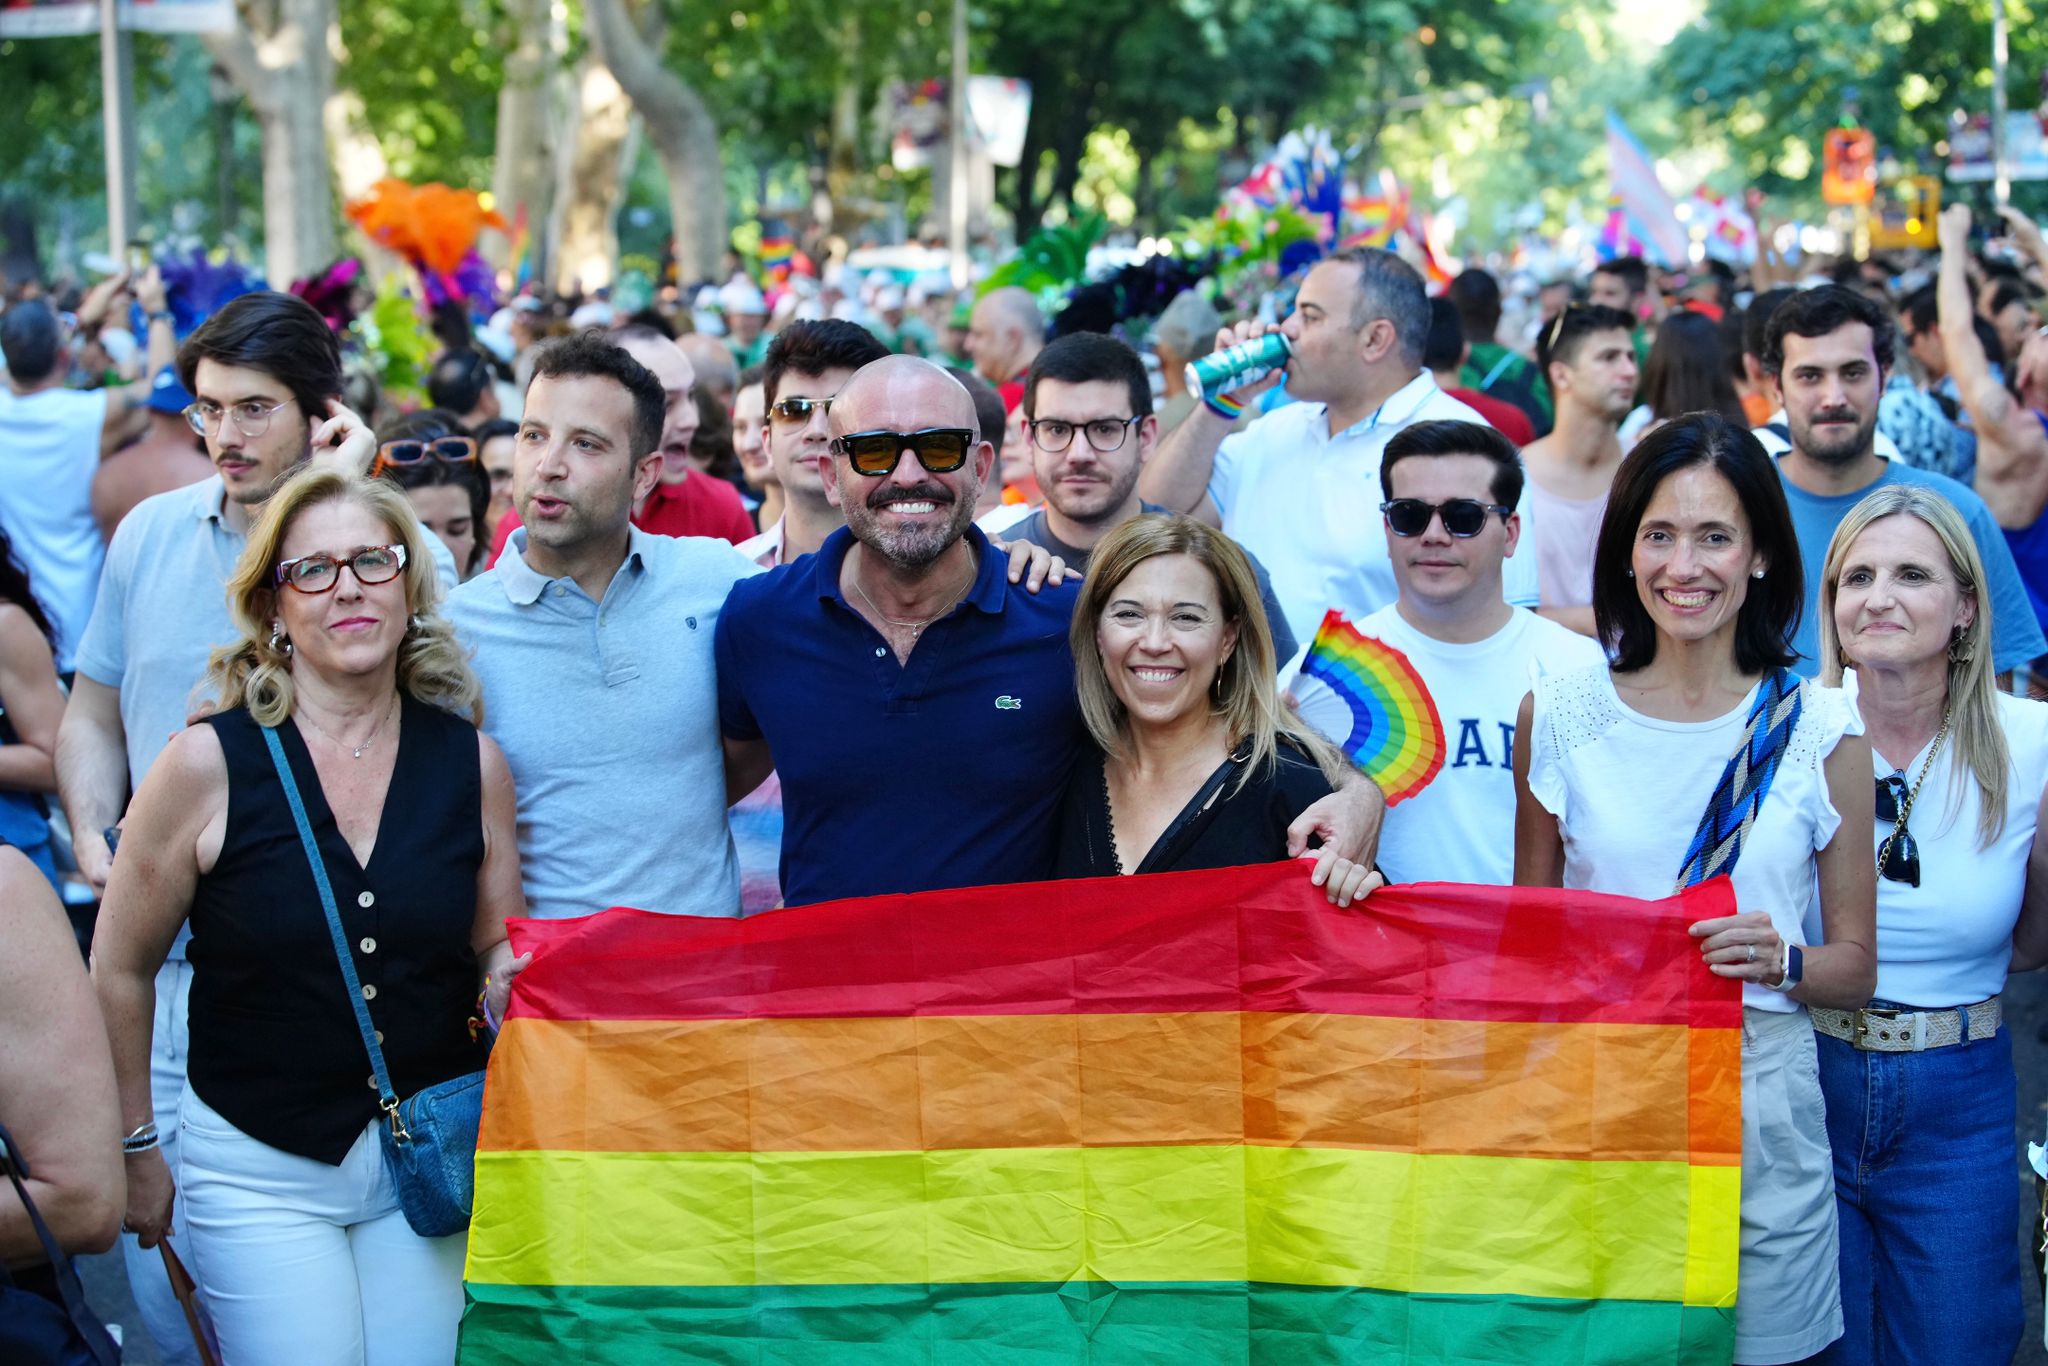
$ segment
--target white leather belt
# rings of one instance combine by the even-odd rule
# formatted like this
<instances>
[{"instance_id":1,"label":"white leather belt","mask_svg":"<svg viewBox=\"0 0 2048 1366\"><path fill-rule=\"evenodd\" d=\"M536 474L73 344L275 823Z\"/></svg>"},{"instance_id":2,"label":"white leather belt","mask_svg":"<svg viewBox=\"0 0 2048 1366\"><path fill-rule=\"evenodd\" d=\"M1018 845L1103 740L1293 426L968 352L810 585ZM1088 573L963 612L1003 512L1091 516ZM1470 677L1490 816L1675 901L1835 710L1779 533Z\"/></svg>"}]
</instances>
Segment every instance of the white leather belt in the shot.
<instances>
[{"instance_id":1,"label":"white leather belt","mask_svg":"<svg viewBox=\"0 0 2048 1366\"><path fill-rule=\"evenodd\" d=\"M1852 1011L1821 1007L1808 1008L1813 1027L1820 1033L1843 1040L1862 1051L1891 1052L1918 1052L1992 1037L2001 1025L2002 1015L1999 999L1994 998L1965 1007L1925 1011L1867 1008Z\"/></svg>"}]
</instances>

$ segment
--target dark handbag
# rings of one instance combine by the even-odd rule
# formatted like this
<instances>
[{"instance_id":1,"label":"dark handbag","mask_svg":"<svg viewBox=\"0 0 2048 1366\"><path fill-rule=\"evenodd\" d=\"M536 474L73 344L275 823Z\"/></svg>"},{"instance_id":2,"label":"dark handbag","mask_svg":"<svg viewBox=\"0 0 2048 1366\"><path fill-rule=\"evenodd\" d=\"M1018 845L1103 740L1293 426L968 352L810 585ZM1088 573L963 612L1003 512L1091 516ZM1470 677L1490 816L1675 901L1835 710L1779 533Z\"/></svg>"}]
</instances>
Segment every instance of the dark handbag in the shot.
<instances>
[{"instance_id":1,"label":"dark handbag","mask_svg":"<svg viewBox=\"0 0 2048 1366\"><path fill-rule=\"evenodd\" d=\"M323 860L319 852L294 778L274 727L262 729L311 868L356 1022L373 1070L381 1108L389 1122L383 1132L382 1152L407 1223L421 1237L441 1237L465 1231L471 1221L475 1157L481 1118L484 1072L475 1072L424 1088L402 1102L396 1097L353 964Z\"/></svg>"},{"instance_id":2,"label":"dark handbag","mask_svg":"<svg viewBox=\"0 0 2048 1366\"><path fill-rule=\"evenodd\" d=\"M120 1352L105 1327L87 1305L77 1271L50 1232L23 1184L30 1171L7 1130L0 1126L0 1160L30 1220L52 1272L59 1299L55 1301L19 1285L0 1262L0 1360L14 1366L119 1366Z\"/></svg>"}]
</instances>

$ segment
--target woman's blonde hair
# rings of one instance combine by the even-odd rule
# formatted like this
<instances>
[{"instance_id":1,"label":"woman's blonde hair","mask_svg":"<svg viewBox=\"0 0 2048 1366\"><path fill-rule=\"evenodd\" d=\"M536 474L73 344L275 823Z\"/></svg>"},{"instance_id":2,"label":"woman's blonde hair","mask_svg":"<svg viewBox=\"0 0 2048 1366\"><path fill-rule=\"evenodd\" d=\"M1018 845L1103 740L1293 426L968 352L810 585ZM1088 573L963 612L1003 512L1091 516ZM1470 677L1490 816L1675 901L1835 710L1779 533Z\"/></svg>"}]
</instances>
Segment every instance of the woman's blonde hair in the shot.
<instances>
[{"instance_id":1,"label":"woman's blonde hair","mask_svg":"<svg viewBox=\"0 0 2048 1366\"><path fill-rule=\"evenodd\" d=\"M1991 647L1991 604L1982 587L1986 577L1974 538L1954 505L1933 490L1912 484L1891 484L1864 498L1849 511L1832 537L1823 569L1819 625L1821 680L1839 686L1845 668L1855 665L1842 651L1834 619L1840 578L1853 543L1870 526L1887 517L1905 515L1919 518L1942 543L1961 592L1976 604L1972 620L1950 646L1947 673L1950 743L1957 758L1949 798L1949 819L1958 807L1968 772L1980 788L1979 848L1987 847L2004 830L2011 755L1997 711L1995 669Z\"/></svg>"},{"instance_id":2,"label":"woman's blonde hair","mask_svg":"<svg viewBox=\"0 0 2048 1366\"><path fill-rule=\"evenodd\" d=\"M301 512L333 501L358 504L382 521L407 553L403 573L409 621L397 654L397 685L412 698L483 723L482 690L450 623L437 612L439 588L425 533L405 495L387 481L354 477L329 469L310 466L289 477L267 501L225 588L231 617L239 638L211 654L206 683L217 693L222 710L244 705L261 725L275 727L293 712L294 696L288 642L273 640L280 591L274 575L285 539Z\"/></svg>"},{"instance_id":3,"label":"woman's blonde hair","mask_svg":"<svg viewBox=\"0 0 2048 1366\"><path fill-rule=\"evenodd\" d=\"M1338 749L1302 724L1280 702L1276 682L1278 664L1257 581L1246 553L1225 534L1183 515L1144 514L1122 523L1102 540L1092 553L1070 630L1078 700L1090 735L1107 755L1123 756L1129 745L1127 712L1109 682L1096 637L1102 614L1126 578L1143 562L1162 555L1186 554L1208 569L1216 581L1224 620L1238 628L1235 647L1221 665L1211 692L1211 713L1224 719L1231 752L1249 743L1251 759L1237 781L1240 786L1255 772L1268 771L1277 760L1278 740L1284 735L1315 761L1335 786L1351 771Z\"/></svg>"}]
</instances>

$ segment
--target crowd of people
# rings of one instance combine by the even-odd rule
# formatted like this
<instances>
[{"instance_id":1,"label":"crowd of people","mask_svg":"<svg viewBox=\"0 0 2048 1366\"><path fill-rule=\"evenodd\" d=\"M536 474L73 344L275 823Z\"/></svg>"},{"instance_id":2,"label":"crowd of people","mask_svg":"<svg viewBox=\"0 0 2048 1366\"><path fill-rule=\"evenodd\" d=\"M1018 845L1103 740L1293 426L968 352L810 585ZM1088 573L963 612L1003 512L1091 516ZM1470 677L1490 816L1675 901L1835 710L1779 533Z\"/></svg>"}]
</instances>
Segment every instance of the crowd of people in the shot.
<instances>
[{"instance_id":1,"label":"crowd of people","mask_svg":"<svg viewBox=\"0 0 2048 1366\"><path fill-rule=\"evenodd\" d=\"M950 366L937 330L771 315L755 286L730 286L726 336L658 311L558 319L520 303L512 355L451 344L412 412L351 394L343 343L322 313L288 292L238 296L179 339L155 275L111 281L70 315L30 297L0 314L0 917L19 952L0 955L0 1112L40 1216L67 1253L122 1245L131 1289L162 1360L198 1359L160 1248L175 1247L226 1362L445 1363L454 1357L464 1236L418 1229L380 1153L389 1100L476 1072L519 972L505 921L626 907L726 917L849 897L1288 860L1339 909L1393 880L1573 887L1651 899L1726 875L1739 912L1691 926L1705 965L1742 985L1742 1210L1737 1362L2009 1361L2021 1333L2021 1250L2013 1239L2015 1073L1998 999L2008 973L2048 964L2048 707L2025 696L2048 649L2048 344L2032 323L2048 249L2017 219L2020 263L1972 249L1966 211L1950 211L1926 265L1858 263L1777 289L1718 270L1680 279L1624 259L1544 290L1532 330L1506 327L1501 280L1474 267L1434 301L1410 263L1372 247L1333 252L1294 281L1281 322L1226 321L1190 290L1140 339L1057 326L1025 290L993 289L971 307ZM1397 807L1345 755L1347 702L1303 665L1330 610L1409 661L1443 724L1444 764ZM1185 362L1278 330L1286 366L1221 392L1185 382ZM147 325L132 379L80 372L124 290ZM21 1269L45 1259L23 1200L0 1191L0 1254ZM61 898L97 908L74 951Z\"/></svg>"}]
</instances>

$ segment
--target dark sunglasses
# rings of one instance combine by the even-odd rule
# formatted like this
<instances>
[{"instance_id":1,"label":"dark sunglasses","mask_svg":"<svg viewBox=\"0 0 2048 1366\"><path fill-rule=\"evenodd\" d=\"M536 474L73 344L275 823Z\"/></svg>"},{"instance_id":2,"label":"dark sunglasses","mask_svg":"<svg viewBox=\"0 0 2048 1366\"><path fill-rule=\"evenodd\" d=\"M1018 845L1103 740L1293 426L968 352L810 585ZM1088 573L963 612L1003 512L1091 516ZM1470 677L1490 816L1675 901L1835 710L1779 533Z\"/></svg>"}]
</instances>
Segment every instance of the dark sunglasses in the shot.
<instances>
[{"instance_id":1,"label":"dark sunglasses","mask_svg":"<svg viewBox=\"0 0 2048 1366\"><path fill-rule=\"evenodd\" d=\"M1419 499L1403 498L1384 502L1380 506L1389 528L1398 536L1409 538L1424 534L1433 517L1440 515L1446 532L1453 537L1462 539L1476 536L1483 530L1489 515L1499 515L1503 520L1513 512L1513 508L1483 503L1469 499L1452 499L1437 505Z\"/></svg>"},{"instance_id":2,"label":"dark sunglasses","mask_svg":"<svg viewBox=\"0 0 2048 1366\"><path fill-rule=\"evenodd\" d=\"M807 424L814 413L828 412L833 398L813 398L791 397L778 400L769 411L776 418L794 425Z\"/></svg>"},{"instance_id":3,"label":"dark sunglasses","mask_svg":"<svg viewBox=\"0 0 2048 1366\"><path fill-rule=\"evenodd\" d=\"M855 472L872 477L886 476L895 469L903 451L910 450L926 471L935 474L956 472L966 464L968 453L976 443L974 431L957 428L929 428L913 432L878 430L848 434L835 439L832 444L834 450L848 459Z\"/></svg>"},{"instance_id":4,"label":"dark sunglasses","mask_svg":"<svg viewBox=\"0 0 2048 1366\"><path fill-rule=\"evenodd\" d=\"M477 460L477 443L467 436L448 436L433 439L398 439L385 442L378 448L377 461L380 466L400 466L421 464L431 460L454 465Z\"/></svg>"},{"instance_id":5,"label":"dark sunglasses","mask_svg":"<svg viewBox=\"0 0 2048 1366\"><path fill-rule=\"evenodd\" d=\"M1897 828L1896 834L1885 843L1879 869L1881 877L1915 887L1920 886L1921 872L1916 843L1909 829ZM1897 823L1901 802L1905 800L1908 789L1903 774L1895 774L1876 780L1876 818L1881 823Z\"/></svg>"}]
</instances>

